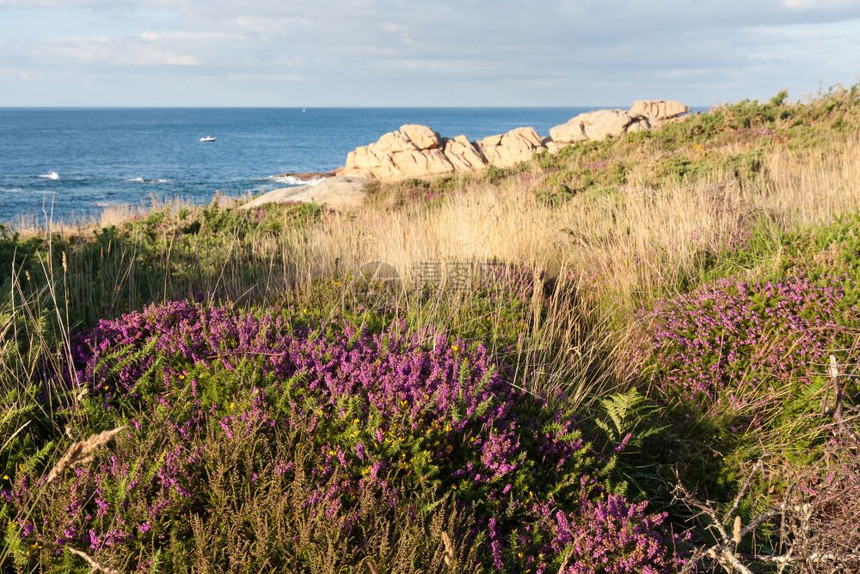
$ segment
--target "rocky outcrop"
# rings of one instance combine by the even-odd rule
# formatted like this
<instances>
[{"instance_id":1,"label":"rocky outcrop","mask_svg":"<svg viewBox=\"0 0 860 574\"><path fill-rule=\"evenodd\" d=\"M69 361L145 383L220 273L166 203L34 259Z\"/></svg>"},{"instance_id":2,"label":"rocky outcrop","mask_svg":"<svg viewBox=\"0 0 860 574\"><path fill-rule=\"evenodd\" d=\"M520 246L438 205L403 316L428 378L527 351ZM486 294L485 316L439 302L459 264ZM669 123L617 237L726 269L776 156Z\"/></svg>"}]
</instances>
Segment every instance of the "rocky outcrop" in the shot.
<instances>
[{"instance_id":1,"label":"rocky outcrop","mask_svg":"<svg viewBox=\"0 0 860 574\"><path fill-rule=\"evenodd\" d=\"M659 127L668 122L675 121L687 116L689 108L680 102L667 100L644 100L635 102L629 110L599 110L581 114L573 118L566 123L550 129L550 139L557 145L546 145L551 153L567 145L587 141L598 141L627 134Z\"/></svg>"},{"instance_id":2,"label":"rocky outcrop","mask_svg":"<svg viewBox=\"0 0 860 574\"><path fill-rule=\"evenodd\" d=\"M254 209L270 203L314 203L332 208L352 208L361 205L364 201L367 194L365 190L368 180L362 177L327 174L307 174L313 176L308 185L287 187L273 190L242 205L240 209Z\"/></svg>"},{"instance_id":3,"label":"rocky outcrop","mask_svg":"<svg viewBox=\"0 0 860 574\"><path fill-rule=\"evenodd\" d=\"M507 133L488 137L478 142L472 142L462 135L452 139L442 138L429 127L416 125L404 125L399 130L384 134L377 142L357 148L348 154L346 165L341 173L345 175L365 176L387 181L416 177L422 177L480 170L490 165L502 168L509 167L528 160L537 152L546 149L534 128L517 128Z\"/></svg>"},{"instance_id":4,"label":"rocky outcrop","mask_svg":"<svg viewBox=\"0 0 860 574\"><path fill-rule=\"evenodd\" d=\"M643 101L635 101L629 112L631 116L641 118L646 118L653 127L676 119L680 117L685 116L690 112L689 107L680 102L668 100L645 100Z\"/></svg>"},{"instance_id":5,"label":"rocky outcrop","mask_svg":"<svg viewBox=\"0 0 860 574\"><path fill-rule=\"evenodd\" d=\"M448 160L454 167L458 171L462 172L479 170L483 168L487 163L485 158L477 144L467 139L465 135L460 135L452 139L445 141L443 152Z\"/></svg>"},{"instance_id":6,"label":"rocky outcrop","mask_svg":"<svg viewBox=\"0 0 860 574\"><path fill-rule=\"evenodd\" d=\"M511 167L523 161L528 161L537 152L545 149L540 137L533 128L520 127L510 131L505 134L490 136L480 140L477 144L487 163L492 166L502 168Z\"/></svg>"},{"instance_id":7,"label":"rocky outcrop","mask_svg":"<svg viewBox=\"0 0 860 574\"><path fill-rule=\"evenodd\" d=\"M474 142L461 135L451 139L444 138L427 126L409 124L383 135L377 142L357 148L348 154L345 168L339 170L340 174L374 178L388 181L409 178L443 175L480 170L488 166L506 168L531 159L535 153L546 150L553 154L566 146L587 141L599 141L653 128L686 117L690 109L680 102L663 100L636 101L630 110L598 110L579 114L565 123L550 129L550 137L543 140L533 128L522 127Z\"/></svg>"},{"instance_id":8,"label":"rocky outcrop","mask_svg":"<svg viewBox=\"0 0 860 574\"><path fill-rule=\"evenodd\" d=\"M598 110L577 115L564 124L551 128L550 133L551 139L562 146L585 141L597 141L622 135L629 132L647 130L651 127L647 118L643 116L635 116L624 110Z\"/></svg>"},{"instance_id":9,"label":"rocky outcrop","mask_svg":"<svg viewBox=\"0 0 860 574\"><path fill-rule=\"evenodd\" d=\"M442 149L443 143L439 135L427 126L415 125L404 125L397 131L386 133L376 142L367 146L361 146L348 153L345 172L360 175L367 175L386 180L449 174L456 172L454 165L447 158Z\"/></svg>"}]
</instances>

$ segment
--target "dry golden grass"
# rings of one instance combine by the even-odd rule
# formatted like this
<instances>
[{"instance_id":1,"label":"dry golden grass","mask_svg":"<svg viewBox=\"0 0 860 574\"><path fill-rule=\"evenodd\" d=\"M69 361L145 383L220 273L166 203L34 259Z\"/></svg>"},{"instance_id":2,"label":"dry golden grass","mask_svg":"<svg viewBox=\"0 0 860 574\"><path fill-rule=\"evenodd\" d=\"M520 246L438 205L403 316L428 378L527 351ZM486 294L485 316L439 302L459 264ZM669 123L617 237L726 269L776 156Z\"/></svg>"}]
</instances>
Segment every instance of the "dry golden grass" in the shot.
<instances>
[{"instance_id":1,"label":"dry golden grass","mask_svg":"<svg viewBox=\"0 0 860 574\"><path fill-rule=\"evenodd\" d=\"M86 464L93 460L96 451L101 447L105 445L121 432L127 428L125 425L120 427L91 436L84 440L74 443L65 454L49 472L46 479L46 483L50 483L58 477L67 469Z\"/></svg>"},{"instance_id":2,"label":"dry golden grass","mask_svg":"<svg viewBox=\"0 0 860 574\"><path fill-rule=\"evenodd\" d=\"M816 153L798 152L782 148L762 154L763 171L750 181L739 181L730 174L716 174L707 180L671 184L650 190L633 180L621 193L575 197L556 209L539 203L529 189L529 185L510 178L500 186L471 182L430 208L421 201L393 211L370 205L353 213L331 213L307 234L283 237L279 248L286 249L306 277L327 276L372 260L388 261L407 277L415 262L498 259L553 273L572 272L585 294L608 295L628 310L633 303L675 285L678 277L694 271L699 254L724 247L756 218L766 217L782 228L829 222L837 215L860 207L860 141L857 136ZM259 245L266 251L273 245Z\"/></svg>"}]
</instances>

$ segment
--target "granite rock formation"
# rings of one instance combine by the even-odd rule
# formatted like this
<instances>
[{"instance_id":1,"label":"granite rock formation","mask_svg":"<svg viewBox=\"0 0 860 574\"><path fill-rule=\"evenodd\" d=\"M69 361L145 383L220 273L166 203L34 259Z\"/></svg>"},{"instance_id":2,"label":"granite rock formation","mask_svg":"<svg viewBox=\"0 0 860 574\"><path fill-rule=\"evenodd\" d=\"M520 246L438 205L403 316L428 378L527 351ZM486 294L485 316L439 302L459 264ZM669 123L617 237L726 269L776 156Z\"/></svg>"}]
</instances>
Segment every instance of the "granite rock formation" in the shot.
<instances>
[{"instance_id":1,"label":"granite rock formation","mask_svg":"<svg viewBox=\"0 0 860 574\"><path fill-rule=\"evenodd\" d=\"M427 126L408 124L393 132L386 133L377 141L349 152L345 167L338 171L342 174L389 181L475 171L491 166L505 169L530 159L534 154L545 150L554 153L566 146L588 141L596 141L623 136L628 133L652 129L688 116L689 108L680 102L663 100L645 100L635 102L629 110L598 110L579 114L565 123L550 129L550 137L543 140L533 128L519 127L504 134L492 135L474 143L462 135L450 139L444 138Z\"/></svg>"}]
</instances>

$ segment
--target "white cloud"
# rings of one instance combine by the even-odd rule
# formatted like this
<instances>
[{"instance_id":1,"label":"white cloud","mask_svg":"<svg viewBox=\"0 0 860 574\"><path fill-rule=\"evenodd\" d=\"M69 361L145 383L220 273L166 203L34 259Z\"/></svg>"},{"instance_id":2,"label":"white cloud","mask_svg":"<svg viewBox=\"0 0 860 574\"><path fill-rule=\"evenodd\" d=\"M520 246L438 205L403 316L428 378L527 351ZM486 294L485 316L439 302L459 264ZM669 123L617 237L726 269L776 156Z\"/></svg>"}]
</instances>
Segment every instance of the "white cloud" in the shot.
<instances>
[{"instance_id":1,"label":"white cloud","mask_svg":"<svg viewBox=\"0 0 860 574\"><path fill-rule=\"evenodd\" d=\"M835 67L860 73L860 19L843 23L826 25L816 24L773 27L762 26L750 29L749 34L756 39L756 49L750 53L750 59L754 61L788 68L803 69L831 70Z\"/></svg>"},{"instance_id":2,"label":"white cloud","mask_svg":"<svg viewBox=\"0 0 860 574\"><path fill-rule=\"evenodd\" d=\"M788 85L804 90L819 83L852 82L860 66L855 55L860 53L860 0L780 0L703 2L696 0L650 0L646 3L615 0L437 0L430 2L378 0L323 0L296 2L261 0L0 0L0 63L41 76L47 86L63 67L74 66L77 75L64 81L80 81L80 93L100 94L99 83L125 69L153 68L154 86L158 86L158 68L174 77L193 73L193 83L224 83L226 90L246 81L243 97L252 97L254 80L267 84L266 98L280 93L284 103L305 102L317 95L331 105L584 104L619 103L651 94L703 104L740 97L761 97ZM0 104L24 99L25 82L14 83L0 95ZM302 87L291 86L300 70ZM113 85L113 95L124 89Z\"/></svg>"},{"instance_id":3,"label":"white cloud","mask_svg":"<svg viewBox=\"0 0 860 574\"><path fill-rule=\"evenodd\" d=\"M263 82L270 83L293 82L302 82L306 81L306 77L300 74L282 73L229 73L226 77L228 81L235 82Z\"/></svg>"},{"instance_id":4,"label":"white cloud","mask_svg":"<svg viewBox=\"0 0 860 574\"><path fill-rule=\"evenodd\" d=\"M19 82L34 82L42 80L45 78L45 74L40 71L31 71L23 69L13 68L4 68L0 68L0 81Z\"/></svg>"},{"instance_id":5,"label":"white cloud","mask_svg":"<svg viewBox=\"0 0 860 574\"><path fill-rule=\"evenodd\" d=\"M415 43L406 27L392 23L382 23L381 28L385 31L399 38L402 43L407 46L414 46Z\"/></svg>"},{"instance_id":6,"label":"white cloud","mask_svg":"<svg viewBox=\"0 0 860 574\"><path fill-rule=\"evenodd\" d=\"M157 32L145 31L139 37L143 40L153 42L178 41L187 40L223 40L241 38L240 34L233 33L213 32L197 32L193 31L183 32Z\"/></svg>"},{"instance_id":7,"label":"white cloud","mask_svg":"<svg viewBox=\"0 0 860 574\"><path fill-rule=\"evenodd\" d=\"M135 67L140 66L197 66L202 62L192 54L178 52L166 47L157 46L153 42L103 37L71 37L20 47L18 52L32 61L49 61L56 66L110 66L114 67L125 66Z\"/></svg>"},{"instance_id":8,"label":"white cloud","mask_svg":"<svg viewBox=\"0 0 860 574\"><path fill-rule=\"evenodd\" d=\"M782 4L787 8L797 11L845 9L858 8L860 4L857 0L782 0Z\"/></svg>"}]
</instances>

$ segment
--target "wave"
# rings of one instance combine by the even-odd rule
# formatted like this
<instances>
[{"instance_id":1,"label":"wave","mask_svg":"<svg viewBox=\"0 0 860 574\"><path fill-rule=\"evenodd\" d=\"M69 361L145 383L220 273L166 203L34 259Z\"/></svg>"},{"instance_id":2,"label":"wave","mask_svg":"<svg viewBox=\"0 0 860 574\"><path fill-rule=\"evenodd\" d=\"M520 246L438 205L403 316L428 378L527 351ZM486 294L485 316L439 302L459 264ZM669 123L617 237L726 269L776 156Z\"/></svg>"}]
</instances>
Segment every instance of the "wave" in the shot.
<instances>
[{"instance_id":1,"label":"wave","mask_svg":"<svg viewBox=\"0 0 860 574\"><path fill-rule=\"evenodd\" d=\"M59 174L55 171L50 171L50 172L36 176L36 177L40 178L47 179L54 181L59 180L60 178Z\"/></svg>"},{"instance_id":2,"label":"wave","mask_svg":"<svg viewBox=\"0 0 860 574\"><path fill-rule=\"evenodd\" d=\"M0 187L0 193L20 193L24 191L22 188L12 187L14 188L4 188Z\"/></svg>"},{"instance_id":3,"label":"wave","mask_svg":"<svg viewBox=\"0 0 860 574\"><path fill-rule=\"evenodd\" d=\"M282 175L268 177L266 181L270 181L282 184L291 187L311 186L323 182L324 178L301 179L294 176Z\"/></svg>"},{"instance_id":4,"label":"wave","mask_svg":"<svg viewBox=\"0 0 860 574\"><path fill-rule=\"evenodd\" d=\"M137 183L153 185L161 184L170 182L166 179L145 179L141 177L136 177L134 178L130 178L125 180L126 182L133 183Z\"/></svg>"}]
</instances>

